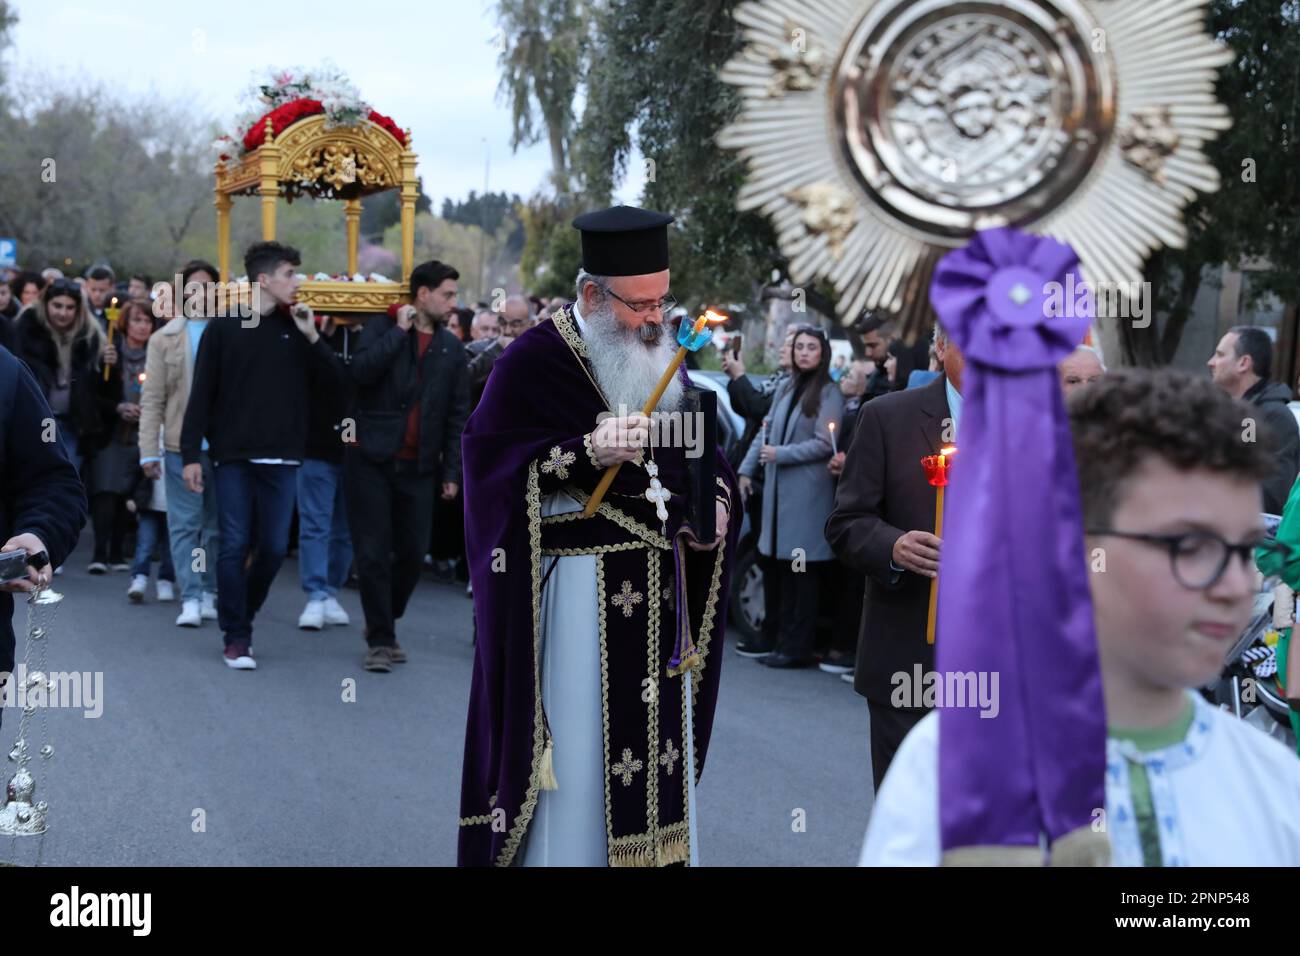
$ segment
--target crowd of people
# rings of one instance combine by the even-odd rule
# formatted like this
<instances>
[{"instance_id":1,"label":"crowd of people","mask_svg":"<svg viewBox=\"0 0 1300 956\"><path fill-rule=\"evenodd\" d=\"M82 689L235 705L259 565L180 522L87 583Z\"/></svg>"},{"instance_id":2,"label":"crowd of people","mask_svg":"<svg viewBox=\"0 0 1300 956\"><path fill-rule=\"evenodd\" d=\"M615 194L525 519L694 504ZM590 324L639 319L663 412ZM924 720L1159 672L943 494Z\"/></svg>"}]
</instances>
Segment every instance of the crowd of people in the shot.
<instances>
[{"instance_id":1,"label":"crowd of people","mask_svg":"<svg viewBox=\"0 0 1300 956\"><path fill-rule=\"evenodd\" d=\"M509 344L562 301L512 295L494 309L459 307L456 269L437 261L424 263L411 274L409 303L358 325L296 309L299 256L290 246L261 242L248 250L244 263L259 311L251 317L217 311L218 268L199 259L180 266L182 296L160 295L149 275L132 275L123 281L103 262L72 278L57 269L11 271L0 287L0 342L27 365L54 417L58 437L85 487L92 539L89 574L128 573L128 601L144 603L151 585L157 602L180 601L177 627L195 628L216 620L223 634L225 663L235 669L253 669L252 623L286 554L296 546L304 605L298 623L305 631L352 624L338 593L349 584L361 590L367 670L386 671L407 658L394 629L424 568L443 582L467 581L459 469L461 432L495 361Z\"/></svg>"},{"instance_id":2,"label":"crowd of people","mask_svg":"<svg viewBox=\"0 0 1300 956\"><path fill-rule=\"evenodd\" d=\"M925 711L892 707L892 674L933 667L933 649L925 643L927 580L937 572L940 541L924 529L933 526L932 496L921 477L920 459L957 443L964 358L940 329L919 345L905 345L894 322L869 314L848 330L854 357L832 382L827 334L818 326L792 325L783 343L778 371L756 384L741 357L723 352L731 406L747 423L732 455L756 539L765 590L762 631L737 643L736 653L777 669L818 666L854 685L870 706L876 782L878 786L900 741ZM1264 511L1280 515L1300 468L1300 436L1288 386L1273 380L1273 345L1266 329L1242 326L1227 331L1208 361L1212 382L1223 392L1256 408L1260 431L1268 430L1273 471L1264 484ZM1084 343L1057 367L1066 397L1107 376L1100 351ZM846 480L846 462L851 446L873 449ZM882 570L894 581L872 586L872 572Z\"/></svg>"},{"instance_id":3,"label":"crowd of people","mask_svg":"<svg viewBox=\"0 0 1300 956\"><path fill-rule=\"evenodd\" d=\"M360 590L366 670L387 672L408 659L396 630L425 567L443 582L467 581L461 437L497 360L540 319L568 303L517 295L472 309L459 307L456 268L436 260L419 265L410 275L409 300L356 326L316 315L297 301L299 254L289 246L265 241L248 248L244 263L256 306L251 315L218 315L210 296L163 302L144 275L121 282L106 264L71 279L55 271L15 273L0 289L0 341L24 362L56 424L62 447L85 485L93 544L89 573L129 572L128 600L143 602L152 577L157 601L180 600L180 627L218 621L228 667L253 670L253 623L294 540L305 603L298 625L307 630L352 624L337 595L352 582ZM910 735L932 709L895 695L896 675L935 669L934 646L927 638L927 604L944 542L934 534L933 494L920 477L919 459L960 443L965 356L943 330L910 344L886 316L866 315L848 330L853 358L836 360L823 326L793 323L784 338L777 370L761 380L748 374L742 354L722 350L730 404L746 426L727 454L736 475L763 579L763 624L734 647L739 655L781 670L816 666L849 682L868 703L874 785L881 790L907 736L907 779L887 795L864 859L888 863L932 856L933 841L901 848L902 820L934 755L933 731ZM1300 522L1300 436L1288 386L1273 380L1273 343L1267 330L1241 325L1226 332L1207 361L1211 382L1109 373L1097 348L1081 344L1058 366L1059 382L1076 419L1079 454L1098 455L1127 440L1121 471L1136 474L1145 447L1170 471L1186 458L1171 439L1119 421L1118 401L1148 407L1184 388L1194 408L1176 420L1189 443L1197 407L1219 429L1188 444L1212 462L1223 459L1221 482L1262 478L1262 510ZM1120 647L1141 613L1104 588L1095 599L1129 610L1099 609L1103 667L1113 685L1149 678L1150 667ZM1216 571L1190 585L1177 576L1189 567L1175 547L1169 559L1181 589L1235 604L1250 587L1224 571L1243 529L1206 533L1228 548ZM1184 667L1164 650L1150 649L1162 682L1189 689L1211 677L1213 652ZM1094 534L1140 506L1083 488L1084 512ZM1146 697L1107 686L1107 705L1144 724ZM217 285L218 269L197 259L179 270L185 288ZM1262 443L1242 456L1231 450L1225 422L1248 408L1235 443ZM1184 734L1196 711L1165 701ZM1083 460L1080 481L1116 485ZM63 561L72 544L62 539L50 552Z\"/></svg>"}]
</instances>

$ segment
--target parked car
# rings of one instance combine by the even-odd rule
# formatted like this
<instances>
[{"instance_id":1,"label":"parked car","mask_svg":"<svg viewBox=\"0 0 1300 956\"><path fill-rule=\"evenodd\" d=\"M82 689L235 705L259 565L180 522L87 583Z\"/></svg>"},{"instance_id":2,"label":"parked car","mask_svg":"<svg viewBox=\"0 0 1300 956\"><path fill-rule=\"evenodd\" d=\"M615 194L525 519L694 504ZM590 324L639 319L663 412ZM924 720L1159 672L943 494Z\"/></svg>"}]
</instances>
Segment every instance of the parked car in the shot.
<instances>
[{"instance_id":1,"label":"parked car","mask_svg":"<svg viewBox=\"0 0 1300 956\"><path fill-rule=\"evenodd\" d=\"M762 570L758 562L757 536L752 526L747 509L742 509L741 535L731 577L729 601L731 623L746 637L755 638L761 629L765 610ZM724 372L708 370L689 370L689 376L693 384L701 388L708 388L718 393L719 423L719 443L725 453L730 454L734 444L740 441L745 429L745 420L732 409L727 390L728 378ZM749 375L750 380L757 386L761 381L761 376Z\"/></svg>"}]
</instances>

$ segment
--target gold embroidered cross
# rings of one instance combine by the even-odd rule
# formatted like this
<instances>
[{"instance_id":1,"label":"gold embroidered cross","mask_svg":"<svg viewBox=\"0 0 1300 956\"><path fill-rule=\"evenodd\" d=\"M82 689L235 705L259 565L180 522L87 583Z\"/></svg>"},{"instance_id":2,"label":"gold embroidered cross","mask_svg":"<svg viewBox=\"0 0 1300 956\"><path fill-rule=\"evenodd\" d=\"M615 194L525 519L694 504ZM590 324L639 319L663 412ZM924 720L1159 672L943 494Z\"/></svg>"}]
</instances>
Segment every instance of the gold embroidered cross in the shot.
<instances>
[{"instance_id":1,"label":"gold embroidered cross","mask_svg":"<svg viewBox=\"0 0 1300 956\"><path fill-rule=\"evenodd\" d=\"M666 749L659 759L660 765L665 767L667 774L672 775L675 763L681 753L676 750L672 741L668 740L666 743Z\"/></svg>"},{"instance_id":2,"label":"gold embroidered cross","mask_svg":"<svg viewBox=\"0 0 1300 956\"><path fill-rule=\"evenodd\" d=\"M613 766L613 774L617 777L621 777L624 786L631 786L633 774L642 770L643 764L641 760L633 757L630 748L624 748L621 761Z\"/></svg>"},{"instance_id":3,"label":"gold embroidered cross","mask_svg":"<svg viewBox=\"0 0 1300 956\"><path fill-rule=\"evenodd\" d=\"M626 580L622 584L621 592L611 597L611 603L620 608L625 617L632 617L634 605L641 603L643 596L640 592L633 591L631 582Z\"/></svg>"},{"instance_id":4,"label":"gold embroidered cross","mask_svg":"<svg viewBox=\"0 0 1300 956\"><path fill-rule=\"evenodd\" d=\"M540 470L544 473L553 473L561 480L565 480L569 477L568 466L573 464L577 460L574 452L561 452L560 446L553 446L550 450L548 459L540 465Z\"/></svg>"}]
</instances>

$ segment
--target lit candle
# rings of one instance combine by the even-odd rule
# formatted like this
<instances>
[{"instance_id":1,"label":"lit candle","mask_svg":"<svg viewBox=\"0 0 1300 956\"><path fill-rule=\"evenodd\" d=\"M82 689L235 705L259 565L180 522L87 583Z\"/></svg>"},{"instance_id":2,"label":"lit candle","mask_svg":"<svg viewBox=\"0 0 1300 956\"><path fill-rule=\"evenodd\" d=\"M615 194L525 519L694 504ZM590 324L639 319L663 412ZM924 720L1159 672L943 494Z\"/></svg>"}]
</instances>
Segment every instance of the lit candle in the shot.
<instances>
[{"instance_id":1,"label":"lit candle","mask_svg":"<svg viewBox=\"0 0 1300 956\"><path fill-rule=\"evenodd\" d=\"M116 324L120 314L120 310L117 305L118 300L115 295L111 300L109 307L105 309L105 313L108 326L108 341L111 346ZM111 365L105 364L103 370L103 380L106 382L110 379Z\"/></svg>"},{"instance_id":2,"label":"lit candle","mask_svg":"<svg viewBox=\"0 0 1300 956\"><path fill-rule=\"evenodd\" d=\"M832 453L834 457L838 453L836 439L835 436L835 422L829 422L828 425L832 447Z\"/></svg>"},{"instance_id":3,"label":"lit candle","mask_svg":"<svg viewBox=\"0 0 1300 956\"><path fill-rule=\"evenodd\" d=\"M694 324L688 337L679 331L680 348L669 364L651 395L643 407L641 415L650 416L685 358L688 351L697 351L708 339L697 339L710 324L726 321L726 315L707 310ZM583 517L590 517L594 515L621 466L620 462L608 467L584 508Z\"/></svg>"},{"instance_id":4,"label":"lit candle","mask_svg":"<svg viewBox=\"0 0 1300 956\"><path fill-rule=\"evenodd\" d=\"M944 493L948 480L949 460L958 450L952 446L944 446L938 455L924 457L921 461L928 483L936 488L936 510L934 536L941 539L944 504ZM937 613L937 586L938 580L937 575L931 581L928 609L926 637L928 644L934 644Z\"/></svg>"}]
</instances>

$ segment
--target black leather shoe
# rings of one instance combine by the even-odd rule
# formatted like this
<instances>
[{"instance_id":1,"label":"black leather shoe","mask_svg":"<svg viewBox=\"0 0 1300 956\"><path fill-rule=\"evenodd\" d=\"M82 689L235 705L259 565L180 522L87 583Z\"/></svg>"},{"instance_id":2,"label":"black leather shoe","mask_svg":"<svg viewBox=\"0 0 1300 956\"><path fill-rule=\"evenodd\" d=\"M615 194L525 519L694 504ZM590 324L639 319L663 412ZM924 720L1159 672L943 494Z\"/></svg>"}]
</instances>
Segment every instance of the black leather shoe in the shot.
<instances>
[{"instance_id":1,"label":"black leather shoe","mask_svg":"<svg viewBox=\"0 0 1300 956\"><path fill-rule=\"evenodd\" d=\"M794 669L810 667L815 662L810 658L795 658L780 652L775 652L761 659L761 663L771 667L783 669Z\"/></svg>"}]
</instances>

